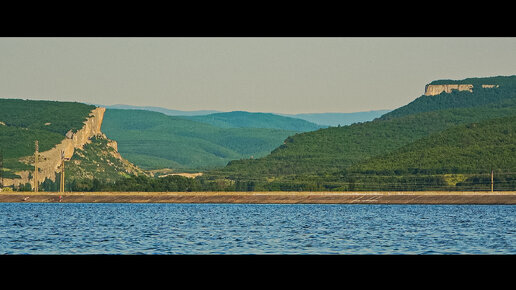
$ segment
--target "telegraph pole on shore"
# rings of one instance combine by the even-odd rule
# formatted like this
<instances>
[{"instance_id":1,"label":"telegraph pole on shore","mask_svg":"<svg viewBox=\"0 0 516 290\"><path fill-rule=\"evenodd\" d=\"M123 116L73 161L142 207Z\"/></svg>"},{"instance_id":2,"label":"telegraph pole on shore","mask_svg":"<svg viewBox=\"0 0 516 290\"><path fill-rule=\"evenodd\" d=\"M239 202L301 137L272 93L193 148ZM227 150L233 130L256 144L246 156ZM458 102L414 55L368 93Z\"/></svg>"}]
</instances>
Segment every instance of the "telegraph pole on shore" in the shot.
<instances>
[{"instance_id":1,"label":"telegraph pole on shore","mask_svg":"<svg viewBox=\"0 0 516 290\"><path fill-rule=\"evenodd\" d=\"M64 185L65 179L65 172L64 151L61 151L61 176L60 181L61 179L60 186L60 192L63 192L64 194L65 183Z\"/></svg>"},{"instance_id":2,"label":"telegraph pole on shore","mask_svg":"<svg viewBox=\"0 0 516 290\"><path fill-rule=\"evenodd\" d=\"M4 148L0 149L0 192L3 188L3 149Z\"/></svg>"},{"instance_id":3,"label":"telegraph pole on shore","mask_svg":"<svg viewBox=\"0 0 516 290\"><path fill-rule=\"evenodd\" d=\"M35 160L34 179L34 191L37 192L38 192L39 183L38 178L38 173L39 169L38 168L38 163L39 147L38 140L36 140L35 143Z\"/></svg>"},{"instance_id":4,"label":"telegraph pole on shore","mask_svg":"<svg viewBox=\"0 0 516 290\"><path fill-rule=\"evenodd\" d=\"M495 191L494 190L494 173L492 169L491 171L491 192Z\"/></svg>"}]
</instances>

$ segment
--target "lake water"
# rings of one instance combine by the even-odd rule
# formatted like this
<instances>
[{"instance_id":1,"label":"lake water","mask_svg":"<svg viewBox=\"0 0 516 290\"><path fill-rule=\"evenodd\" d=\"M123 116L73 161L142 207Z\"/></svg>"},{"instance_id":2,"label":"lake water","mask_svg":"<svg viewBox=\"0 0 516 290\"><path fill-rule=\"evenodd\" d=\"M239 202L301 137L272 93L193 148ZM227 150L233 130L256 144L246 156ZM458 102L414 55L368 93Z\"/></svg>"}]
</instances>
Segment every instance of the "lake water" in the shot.
<instances>
[{"instance_id":1,"label":"lake water","mask_svg":"<svg viewBox=\"0 0 516 290\"><path fill-rule=\"evenodd\" d=\"M358 205L266 204L71 204L55 203L1 203L0 208L0 254L207 254L516 254L516 206L510 205Z\"/></svg>"}]
</instances>

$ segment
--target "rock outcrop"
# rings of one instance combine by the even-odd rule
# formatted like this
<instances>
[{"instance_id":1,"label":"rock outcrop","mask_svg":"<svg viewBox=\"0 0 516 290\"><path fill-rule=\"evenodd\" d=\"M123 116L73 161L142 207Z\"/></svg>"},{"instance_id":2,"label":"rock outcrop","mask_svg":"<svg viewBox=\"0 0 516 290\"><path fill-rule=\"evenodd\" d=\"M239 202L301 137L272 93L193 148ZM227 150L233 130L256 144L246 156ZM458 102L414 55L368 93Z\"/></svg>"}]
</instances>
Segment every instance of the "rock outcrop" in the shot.
<instances>
[{"instance_id":1,"label":"rock outcrop","mask_svg":"<svg viewBox=\"0 0 516 290\"><path fill-rule=\"evenodd\" d=\"M57 171L58 173L61 162L61 154L64 153L65 159L70 159L73 155L76 149L83 149L84 145L91 142L91 138L99 135L107 139L107 138L101 131L101 126L106 108L98 107L91 111L88 119L84 122L84 126L76 132L69 131L63 140L52 149L39 153L38 164L39 171L38 178L40 185L45 179L49 179L55 181ZM34 187L33 172L31 171L21 171L15 173L22 178L12 179L4 179L4 186L19 185L29 183ZM23 162L34 166L34 156L29 156L19 159ZM109 146L117 149L116 141L110 140ZM118 153L116 157L122 159L122 158Z\"/></svg>"},{"instance_id":2,"label":"rock outcrop","mask_svg":"<svg viewBox=\"0 0 516 290\"><path fill-rule=\"evenodd\" d=\"M442 93L442 92L451 93L452 90L467 91L472 92L474 86L471 84L444 84L440 85L426 85L425 88L425 95L429 96L438 95ZM500 85L483 84L480 86L483 88L496 88Z\"/></svg>"},{"instance_id":3,"label":"rock outcrop","mask_svg":"<svg viewBox=\"0 0 516 290\"><path fill-rule=\"evenodd\" d=\"M427 85L425 88L425 95L429 96L436 95L437 95L443 92L443 91L447 93L451 93L452 90L467 91L472 92L473 86L472 84L446 84L442 85Z\"/></svg>"}]
</instances>

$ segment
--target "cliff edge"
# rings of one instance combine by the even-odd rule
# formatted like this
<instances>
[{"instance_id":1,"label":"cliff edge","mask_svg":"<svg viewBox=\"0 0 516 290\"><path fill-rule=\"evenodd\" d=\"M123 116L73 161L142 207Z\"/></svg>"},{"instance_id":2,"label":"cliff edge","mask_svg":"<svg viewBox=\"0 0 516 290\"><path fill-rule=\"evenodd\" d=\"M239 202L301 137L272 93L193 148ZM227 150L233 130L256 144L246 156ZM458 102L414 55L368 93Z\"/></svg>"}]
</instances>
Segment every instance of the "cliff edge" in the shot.
<instances>
[{"instance_id":1,"label":"cliff edge","mask_svg":"<svg viewBox=\"0 0 516 290\"><path fill-rule=\"evenodd\" d=\"M451 93L452 90L465 91L473 92L473 89L474 85L472 84L439 84L437 85L426 85L425 88L425 95L429 96L438 95L442 93L442 92ZM499 87L499 85L486 84L482 84L481 87L484 88L492 88Z\"/></svg>"}]
</instances>

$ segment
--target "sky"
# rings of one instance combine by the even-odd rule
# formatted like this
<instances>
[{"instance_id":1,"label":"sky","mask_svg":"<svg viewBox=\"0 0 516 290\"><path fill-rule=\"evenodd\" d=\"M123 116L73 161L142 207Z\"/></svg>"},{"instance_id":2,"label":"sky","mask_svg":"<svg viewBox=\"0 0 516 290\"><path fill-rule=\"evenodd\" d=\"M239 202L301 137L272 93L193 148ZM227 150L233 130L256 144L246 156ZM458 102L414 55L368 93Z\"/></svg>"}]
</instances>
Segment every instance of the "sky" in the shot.
<instances>
[{"instance_id":1,"label":"sky","mask_svg":"<svg viewBox=\"0 0 516 290\"><path fill-rule=\"evenodd\" d=\"M190 37L135 37L33 38L0 38L0 97L40 100L73 101L105 105L122 104L140 106L155 106L178 110L202 110L266 112L293 114L300 113L353 112L392 109L405 105L423 94L425 85L437 79L458 79L516 74L516 37L510 37L426 37L211 37L202 38Z\"/></svg>"}]
</instances>

